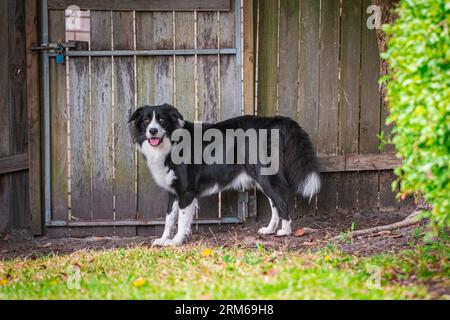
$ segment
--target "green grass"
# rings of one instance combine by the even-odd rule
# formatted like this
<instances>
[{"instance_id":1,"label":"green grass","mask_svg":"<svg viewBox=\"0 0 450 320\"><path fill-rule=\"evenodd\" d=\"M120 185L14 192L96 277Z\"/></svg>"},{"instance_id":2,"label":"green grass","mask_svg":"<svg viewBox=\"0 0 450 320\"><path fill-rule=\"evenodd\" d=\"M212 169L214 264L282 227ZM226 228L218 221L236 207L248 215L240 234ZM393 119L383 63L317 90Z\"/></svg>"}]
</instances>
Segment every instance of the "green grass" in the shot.
<instances>
[{"instance_id":1,"label":"green grass","mask_svg":"<svg viewBox=\"0 0 450 320\"><path fill-rule=\"evenodd\" d=\"M361 258L347 255L332 248L307 253L270 251L260 247L253 249L242 249L206 248L199 246L189 246L180 248L158 249L137 246L133 248L98 251L81 251L62 256L52 255L35 259L17 259L0 263L0 299L258 299L403 299L432 297L425 284L433 281L445 286L449 286L448 245L435 244L430 246L418 246L411 250L394 255L387 254ZM381 280L379 288L372 288L366 284L379 275ZM73 270L79 270L79 289L75 287L78 273Z\"/></svg>"}]
</instances>

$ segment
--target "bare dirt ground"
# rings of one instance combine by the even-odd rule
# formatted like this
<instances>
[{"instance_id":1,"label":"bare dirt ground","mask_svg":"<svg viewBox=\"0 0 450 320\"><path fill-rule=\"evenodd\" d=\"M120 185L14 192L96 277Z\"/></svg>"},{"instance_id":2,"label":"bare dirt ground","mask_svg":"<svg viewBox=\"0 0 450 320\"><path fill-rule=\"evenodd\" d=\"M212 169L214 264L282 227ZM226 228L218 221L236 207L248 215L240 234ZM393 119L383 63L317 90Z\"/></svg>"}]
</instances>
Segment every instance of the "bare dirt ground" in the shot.
<instances>
[{"instance_id":1,"label":"bare dirt ground","mask_svg":"<svg viewBox=\"0 0 450 320\"><path fill-rule=\"evenodd\" d=\"M348 234L351 229L357 230L399 221L406 217L410 212L397 212L384 214L353 215L349 216L341 215L322 217L305 217L295 221L293 225L293 231L304 228L305 233L297 231L297 236L279 237L273 235L261 236L256 231L267 223L259 222L251 225L223 226L218 231L218 228L203 228L203 232L194 232L190 239L190 244L212 247L220 246L229 247L254 248L258 246L263 246L270 249L303 251L301 250L317 249L332 243L337 247L346 252L354 255L363 256L381 253L394 252L411 247L417 240L418 235L424 230L424 223L419 224L389 232L382 232L356 238L351 241L331 241L331 237ZM16 258L34 258L51 254L69 254L76 251L86 249L92 249L96 250L135 246L151 246L152 237L134 237L130 238L102 237L50 239L46 237L34 238L16 234L14 235L7 235L0 239L0 260L8 260Z\"/></svg>"}]
</instances>

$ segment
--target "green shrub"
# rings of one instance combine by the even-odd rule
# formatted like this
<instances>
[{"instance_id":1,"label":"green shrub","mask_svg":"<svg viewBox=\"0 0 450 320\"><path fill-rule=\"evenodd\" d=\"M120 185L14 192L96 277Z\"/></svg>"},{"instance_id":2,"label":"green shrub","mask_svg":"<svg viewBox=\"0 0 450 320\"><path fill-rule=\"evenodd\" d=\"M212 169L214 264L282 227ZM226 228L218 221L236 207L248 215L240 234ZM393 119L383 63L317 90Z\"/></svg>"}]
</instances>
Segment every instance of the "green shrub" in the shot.
<instances>
[{"instance_id":1,"label":"green shrub","mask_svg":"<svg viewBox=\"0 0 450 320\"><path fill-rule=\"evenodd\" d=\"M401 194L405 195L414 192L420 193L434 207L429 214L435 230L449 227L450 197L450 33L450 2L446 0L402 0L396 10L398 16L392 25L382 27L387 35L387 52L381 57L386 58L390 66L390 74L387 78L387 97L390 114L386 122L394 124L391 138L399 155L404 159L402 166L395 171L401 182Z\"/></svg>"}]
</instances>

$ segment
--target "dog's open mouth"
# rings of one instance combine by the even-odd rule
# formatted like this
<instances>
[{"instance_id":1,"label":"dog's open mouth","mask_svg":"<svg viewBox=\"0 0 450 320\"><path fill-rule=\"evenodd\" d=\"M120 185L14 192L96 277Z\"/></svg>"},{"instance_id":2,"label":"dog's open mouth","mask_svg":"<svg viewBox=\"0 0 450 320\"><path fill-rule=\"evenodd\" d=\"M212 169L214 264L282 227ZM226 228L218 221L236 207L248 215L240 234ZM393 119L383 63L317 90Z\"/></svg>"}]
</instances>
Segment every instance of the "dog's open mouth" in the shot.
<instances>
[{"instance_id":1,"label":"dog's open mouth","mask_svg":"<svg viewBox=\"0 0 450 320\"><path fill-rule=\"evenodd\" d=\"M151 146L158 146L162 143L164 136L160 138L158 137L153 137L149 139L148 140Z\"/></svg>"}]
</instances>

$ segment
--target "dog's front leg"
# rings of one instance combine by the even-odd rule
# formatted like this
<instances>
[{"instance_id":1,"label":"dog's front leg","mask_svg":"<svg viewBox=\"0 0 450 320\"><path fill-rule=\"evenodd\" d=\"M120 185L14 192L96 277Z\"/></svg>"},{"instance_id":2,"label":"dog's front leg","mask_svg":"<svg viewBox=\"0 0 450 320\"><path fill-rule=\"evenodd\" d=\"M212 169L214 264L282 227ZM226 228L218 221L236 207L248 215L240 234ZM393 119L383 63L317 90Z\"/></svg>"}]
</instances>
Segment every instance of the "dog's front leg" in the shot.
<instances>
[{"instance_id":1,"label":"dog's front leg","mask_svg":"<svg viewBox=\"0 0 450 320\"><path fill-rule=\"evenodd\" d=\"M156 239L153 241L153 245L162 246L166 245L174 230L179 213L179 204L177 199L175 195L169 193L169 200L168 207L166 215L165 224L164 230L161 238Z\"/></svg>"},{"instance_id":2,"label":"dog's front leg","mask_svg":"<svg viewBox=\"0 0 450 320\"><path fill-rule=\"evenodd\" d=\"M193 218L195 214L196 207L198 206L196 197L189 199L180 199L179 206L180 206L178 220L178 230L176 234L173 239L166 242L166 246L167 245L175 246L183 244L187 236L189 236L191 232L191 226Z\"/></svg>"}]
</instances>

